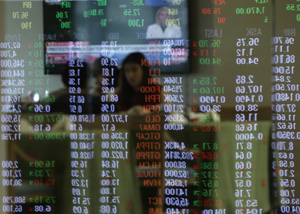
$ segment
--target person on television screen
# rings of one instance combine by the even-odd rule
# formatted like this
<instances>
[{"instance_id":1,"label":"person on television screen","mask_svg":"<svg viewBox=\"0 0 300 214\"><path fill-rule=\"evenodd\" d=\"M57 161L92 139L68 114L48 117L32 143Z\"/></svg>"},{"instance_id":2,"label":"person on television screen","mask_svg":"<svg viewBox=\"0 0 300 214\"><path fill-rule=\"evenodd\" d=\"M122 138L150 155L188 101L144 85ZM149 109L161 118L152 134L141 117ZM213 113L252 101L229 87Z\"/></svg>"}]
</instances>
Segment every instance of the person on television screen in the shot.
<instances>
[{"instance_id":1,"label":"person on television screen","mask_svg":"<svg viewBox=\"0 0 300 214\"><path fill-rule=\"evenodd\" d=\"M156 23L153 24L148 26L146 34L146 39L157 39L176 38L181 38L182 36L181 29L179 26L173 25L172 26L167 24L167 20L170 19L169 10L169 8L167 7L163 7L159 8L156 14Z\"/></svg>"}]
</instances>

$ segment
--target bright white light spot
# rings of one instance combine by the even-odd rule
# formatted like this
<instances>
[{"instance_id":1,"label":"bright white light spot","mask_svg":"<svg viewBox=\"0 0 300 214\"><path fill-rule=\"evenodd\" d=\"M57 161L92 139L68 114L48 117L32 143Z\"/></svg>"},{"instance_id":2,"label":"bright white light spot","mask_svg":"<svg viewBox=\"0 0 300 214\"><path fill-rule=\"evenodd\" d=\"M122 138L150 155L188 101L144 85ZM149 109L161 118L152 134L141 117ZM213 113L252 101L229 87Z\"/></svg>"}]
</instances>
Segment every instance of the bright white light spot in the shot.
<instances>
[{"instance_id":1,"label":"bright white light spot","mask_svg":"<svg viewBox=\"0 0 300 214\"><path fill-rule=\"evenodd\" d=\"M37 93L35 93L33 98L34 102L38 102L39 100L39 94Z\"/></svg>"}]
</instances>

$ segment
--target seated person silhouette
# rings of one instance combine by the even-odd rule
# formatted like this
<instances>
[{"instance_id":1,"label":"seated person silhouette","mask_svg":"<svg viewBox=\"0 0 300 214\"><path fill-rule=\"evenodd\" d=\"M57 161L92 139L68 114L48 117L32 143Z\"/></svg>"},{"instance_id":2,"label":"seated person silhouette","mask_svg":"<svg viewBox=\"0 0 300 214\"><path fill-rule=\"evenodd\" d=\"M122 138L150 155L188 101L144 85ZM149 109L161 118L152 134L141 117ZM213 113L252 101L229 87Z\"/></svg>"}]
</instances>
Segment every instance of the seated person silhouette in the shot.
<instances>
[{"instance_id":1,"label":"seated person silhouette","mask_svg":"<svg viewBox=\"0 0 300 214\"><path fill-rule=\"evenodd\" d=\"M136 114L145 114L144 110L143 105L158 105L162 103L158 100L149 103L145 101L145 97L150 93L143 93L139 90L144 86L148 86L148 80L150 77L149 72L151 67L144 65L142 65L142 61L144 61L146 57L142 54L137 52L129 55L125 58L122 64L122 70L120 76L120 82L119 86L116 90L116 93L119 97L119 105L118 107L119 111ZM160 95L163 90L162 90L161 86L158 86L159 89L152 93L152 95Z\"/></svg>"}]
</instances>

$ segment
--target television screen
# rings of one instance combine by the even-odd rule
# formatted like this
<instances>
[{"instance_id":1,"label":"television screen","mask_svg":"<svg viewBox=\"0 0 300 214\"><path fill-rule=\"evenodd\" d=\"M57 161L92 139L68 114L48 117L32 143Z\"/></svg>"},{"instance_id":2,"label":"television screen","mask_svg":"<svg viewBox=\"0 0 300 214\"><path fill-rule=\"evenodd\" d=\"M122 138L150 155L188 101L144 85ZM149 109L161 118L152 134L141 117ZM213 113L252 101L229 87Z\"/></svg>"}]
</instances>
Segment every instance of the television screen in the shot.
<instances>
[{"instance_id":1,"label":"television screen","mask_svg":"<svg viewBox=\"0 0 300 214\"><path fill-rule=\"evenodd\" d=\"M171 73L182 73L188 71L187 65L188 55L188 38L187 1L183 0L157 0L153 1L125 0L103 1L73 1L63 2L58 4L57 1L46 1L44 4L44 32L49 38L45 40L45 54L46 66L49 74L59 73L61 66L71 59L81 59L91 64L97 58L101 56L108 57L119 65L128 54L135 52L143 52L147 59L144 63L154 68L159 66L162 72Z\"/></svg>"}]
</instances>

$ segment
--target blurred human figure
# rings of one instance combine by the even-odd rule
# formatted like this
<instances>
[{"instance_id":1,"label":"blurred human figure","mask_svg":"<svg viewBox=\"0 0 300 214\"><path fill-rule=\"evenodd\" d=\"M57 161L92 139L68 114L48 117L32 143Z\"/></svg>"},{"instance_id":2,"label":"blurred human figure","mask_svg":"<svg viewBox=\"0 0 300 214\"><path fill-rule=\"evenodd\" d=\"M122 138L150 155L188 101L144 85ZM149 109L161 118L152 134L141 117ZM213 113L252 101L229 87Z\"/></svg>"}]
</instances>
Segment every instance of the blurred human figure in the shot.
<instances>
[{"instance_id":1,"label":"blurred human figure","mask_svg":"<svg viewBox=\"0 0 300 214\"><path fill-rule=\"evenodd\" d=\"M101 56L94 61L92 68L92 73L96 80L96 88L93 94L96 96L101 96L103 93L102 88L103 86L111 88L114 87L115 89L118 85L119 79L119 70L118 70L116 62L108 58L106 58Z\"/></svg>"},{"instance_id":2,"label":"blurred human figure","mask_svg":"<svg viewBox=\"0 0 300 214\"><path fill-rule=\"evenodd\" d=\"M62 81L64 85L68 90L68 92L55 98L55 102L51 103L51 112L60 112L68 114L76 113L89 114L93 113L94 114L99 114L101 111L101 102L99 97L93 96L88 94L88 80L90 76L90 72L87 63L83 62L80 60L71 60L66 64L64 69L62 73Z\"/></svg>"},{"instance_id":3,"label":"blurred human figure","mask_svg":"<svg viewBox=\"0 0 300 214\"><path fill-rule=\"evenodd\" d=\"M120 77L120 85L116 91L119 97L119 111L128 111L139 114L143 114L143 105L156 105L161 103L158 100L150 102L145 102L145 96L150 94L148 93L143 93L140 91L141 87L148 85L148 79L150 78L149 74L150 68L144 65L142 67L142 63L145 59L143 54L137 52L129 55L125 58L122 64L122 69ZM161 91L162 91L161 87L157 87L157 90L151 94L155 94L160 95Z\"/></svg>"},{"instance_id":4,"label":"blurred human figure","mask_svg":"<svg viewBox=\"0 0 300 214\"><path fill-rule=\"evenodd\" d=\"M179 26L168 26L167 24L167 20L170 19L169 10L169 8L167 7L163 7L159 8L156 14L156 23L153 24L148 26L146 34L146 38L149 39L156 39L175 38L180 38L182 37L181 30Z\"/></svg>"}]
</instances>

